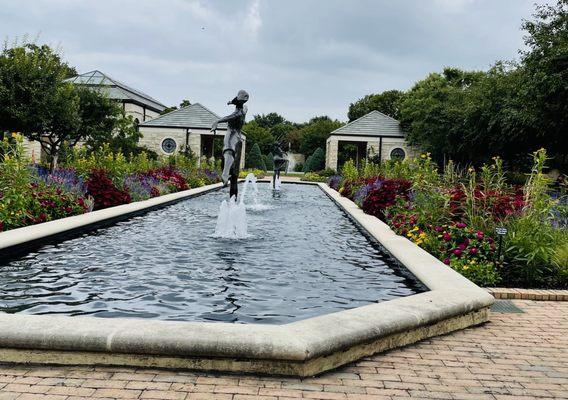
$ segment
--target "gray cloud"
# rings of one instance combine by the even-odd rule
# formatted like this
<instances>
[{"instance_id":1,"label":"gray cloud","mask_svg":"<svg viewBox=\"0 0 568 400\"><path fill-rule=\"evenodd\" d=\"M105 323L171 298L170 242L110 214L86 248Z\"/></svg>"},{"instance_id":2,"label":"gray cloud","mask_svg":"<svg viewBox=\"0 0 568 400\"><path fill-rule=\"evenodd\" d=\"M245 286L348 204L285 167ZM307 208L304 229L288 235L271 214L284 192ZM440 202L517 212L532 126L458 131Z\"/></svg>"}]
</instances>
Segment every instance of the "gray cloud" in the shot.
<instances>
[{"instance_id":1,"label":"gray cloud","mask_svg":"<svg viewBox=\"0 0 568 400\"><path fill-rule=\"evenodd\" d=\"M28 34L32 37L39 33L39 41L62 47L66 60L83 72L97 68L171 105L177 104L184 98L201 102L222 114L229 110L222 105L241 87L251 92L250 112L254 114L278 111L291 120L302 121L316 115L326 114L344 121L349 103L369 93L390 89L406 89L430 72L441 70L445 65L473 69L485 69L498 59L513 59L522 45L521 19L531 17L534 0L286 0L197 1L170 0L166 1L144 0L97 1L91 0L38 0L27 2L0 0L0 35L10 40Z\"/></svg>"}]
</instances>

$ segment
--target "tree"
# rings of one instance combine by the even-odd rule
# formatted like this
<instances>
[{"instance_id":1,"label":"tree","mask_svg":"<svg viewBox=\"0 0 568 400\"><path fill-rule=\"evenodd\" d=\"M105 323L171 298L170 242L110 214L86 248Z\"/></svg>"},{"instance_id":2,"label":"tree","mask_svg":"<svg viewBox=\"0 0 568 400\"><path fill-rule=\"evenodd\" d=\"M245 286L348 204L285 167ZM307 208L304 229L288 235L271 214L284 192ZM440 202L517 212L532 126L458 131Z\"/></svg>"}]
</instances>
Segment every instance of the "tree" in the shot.
<instances>
[{"instance_id":1,"label":"tree","mask_svg":"<svg viewBox=\"0 0 568 400\"><path fill-rule=\"evenodd\" d=\"M308 159L305 164L304 171L305 172L322 171L325 167L325 153L321 148L317 148L314 152Z\"/></svg>"},{"instance_id":2,"label":"tree","mask_svg":"<svg viewBox=\"0 0 568 400\"><path fill-rule=\"evenodd\" d=\"M256 120L252 120L243 127L243 131L246 136L247 144L246 149L250 152L256 143L260 147L261 153L265 154L271 151L272 144L274 143L274 138L270 132L269 129L261 127Z\"/></svg>"},{"instance_id":3,"label":"tree","mask_svg":"<svg viewBox=\"0 0 568 400\"><path fill-rule=\"evenodd\" d=\"M288 123L285 118L278 114L274 112L266 114L260 114L253 116L253 120L257 122L259 126L263 128L270 129L279 124L284 124Z\"/></svg>"},{"instance_id":4,"label":"tree","mask_svg":"<svg viewBox=\"0 0 568 400\"><path fill-rule=\"evenodd\" d=\"M365 115L374 110L379 111L397 120L400 118L400 106L405 93L397 90L390 90L377 94L372 94L365 96L354 103L350 103L348 114L349 121L353 121Z\"/></svg>"},{"instance_id":5,"label":"tree","mask_svg":"<svg viewBox=\"0 0 568 400\"><path fill-rule=\"evenodd\" d=\"M72 84L63 82L72 69L47 45L40 46L28 43L21 46L10 48L4 48L0 56L0 130L21 132L27 139L40 142L43 151L47 154L51 161L50 165L52 169L56 166L59 149L64 142L76 143L83 137L78 129L81 124L79 95Z\"/></svg>"},{"instance_id":6,"label":"tree","mask_svg":"<svg viewBox=\"0 0 568 400\"><path fill-rule=\"evenodd\" d=\"M441 162L445 159L451 158L458 161L467 161L470 156L470 149L464 139L467 134L466 118L468 88L480 80L484 73L476 71L472 72L451 68L445 68L442 74L433 73L415 85L405 96L401 106L401 122L408 135L409 142L425 151L430 152L435 159Z\"/></svg>"},{"instance_id":7,"label":"tree","mask_svg":"<svg viewBox=\"0 0 568 400\"><path fill-rule=\"evenodd\" d=\"M122 118L122 111L117 102L105 96L98 91L86 87L76 86L76 91L79 97L79 105L80 123L78 130L82 136L86 138L86 146L92 149L100 147L104 143L108 143L113 136L113 132L117 126L119 118Z\"/></svg>"},{"instance_id":8,"label":"tree","mask_svg":"<svg viewBox=\"0 0 568 400\"><path fill-rule=\"evenodd\" d=\"M273 155L274 154L270 153L266 156L265 157L265 163L266 169L271 171L274 170L274 164Z\"/></svg>"},{"instance_id":9,"label":"tree","mask_svg":"<svg viewBox=\"0 0 568 400\"><path fill-rule=\"evenodd\" d=\"M167 107L159 114L163 115L169 113L173 111L178 110L178 108L182 108L189 106L191 103L189 100L185 99L179 104L179 107L177 106L173 106Z\"/></svg>"},{"instance_id":10,"label":"tree","mask_svg":"<svg viewBox=\"0 0 568 400\"><path fill-rule=\"evenodd\" d=\"M249 168L262 170L266 170L266 168L259 145L256 142L252 147L250 153L246 156L245 161L246 167Z\"/></svg>"},{"instance_id":11,"label":"tree","mask_svg":"<svg viewBox=\"0 0 568 400\"><path fill-rule=\"evenodd\" d=\"M327 139L332 131L342 126L342 123L336 120L333 120L326 116L312 118L308 124L304 127L301 130L300 149L303 154L312 154L318 147L325 148Z\"/></svg>"},{"instance_id":12,"label":"tree","mask_svg":"<svg viewBox=\"0 0 568 400\"><path fill-rule=\"evenodd\" d=\"M568 0L557 0L555 5L545 5L537 6L533 21L524 21L522 28L526 31L525 42L527 50L521 52L523 85L525 89L521 94L524 103L533 115L538 117L538 129L534 133L556 159L558 163L568 166L568 141L565 136L568 131Z\"/></svg>"}]
</instances>

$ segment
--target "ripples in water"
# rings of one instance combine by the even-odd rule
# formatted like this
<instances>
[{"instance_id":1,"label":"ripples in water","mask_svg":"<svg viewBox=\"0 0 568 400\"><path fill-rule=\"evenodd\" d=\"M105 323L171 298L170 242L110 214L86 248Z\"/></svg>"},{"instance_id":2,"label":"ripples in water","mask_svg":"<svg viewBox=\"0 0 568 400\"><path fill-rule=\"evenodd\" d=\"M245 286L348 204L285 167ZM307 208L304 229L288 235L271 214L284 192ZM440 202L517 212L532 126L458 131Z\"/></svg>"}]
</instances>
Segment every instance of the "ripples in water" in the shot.
<instances>
[{"instance_id":1,"label":"ripples in water","mask_svg":"<svg viewBox=\"0 0 568 400\"><path fill-rule=\"evenodd\" d=\"M421 285L409 275L404 274L374 245L357 228L318 187L303 185L284 185L279 197L273 197L269 184L259 184L260 198L265 208L247 210L249 239L236 241L212 238L219 206L227 194L224 190L189 199L167 207L55 245L46 245L34 252L0 266L0 311L12 313L86 315L105 317L135 317L168 320L237 322L242 323L284 323L413 294L422 291Z\"/></svg>"}]
</instances>

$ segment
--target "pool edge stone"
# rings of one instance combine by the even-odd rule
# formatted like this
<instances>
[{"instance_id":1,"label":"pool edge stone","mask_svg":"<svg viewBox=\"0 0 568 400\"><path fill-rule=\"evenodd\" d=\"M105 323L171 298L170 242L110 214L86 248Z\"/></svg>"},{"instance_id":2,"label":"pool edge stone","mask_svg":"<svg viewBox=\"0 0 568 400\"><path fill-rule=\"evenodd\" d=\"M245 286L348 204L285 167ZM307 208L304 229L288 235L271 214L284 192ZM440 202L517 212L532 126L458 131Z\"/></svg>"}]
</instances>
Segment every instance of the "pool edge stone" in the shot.
<instances>
[{"instance_id":1,"label":"pool edge stone","mask_svg":"<svg viewBox=\"0 0 568 400\"><path fill-rule=\"evenodd\" d=\"M393 348L407 345L423 339L480 324L489 320L489 308L495 300L492 296L408 240L397 235L382 221L366 214L352 202L324 184L318 183L319 187L347 214L425 285L429 288L427 292L281 325L240 324L160 321L137 319L103 319L91 317L43 316L11 314L0 314L0 362L24 363L117 365L260 373L299 376L312 376L367 356ZM186 198L215 189L220 185L211 185L200 190L194 189L179 198ZM109 212L116 218L119 205ZM163 204L169 203L175 199L164 199ZM148 204L146 208L157 207Z\"/></svg>"}]
</instances>

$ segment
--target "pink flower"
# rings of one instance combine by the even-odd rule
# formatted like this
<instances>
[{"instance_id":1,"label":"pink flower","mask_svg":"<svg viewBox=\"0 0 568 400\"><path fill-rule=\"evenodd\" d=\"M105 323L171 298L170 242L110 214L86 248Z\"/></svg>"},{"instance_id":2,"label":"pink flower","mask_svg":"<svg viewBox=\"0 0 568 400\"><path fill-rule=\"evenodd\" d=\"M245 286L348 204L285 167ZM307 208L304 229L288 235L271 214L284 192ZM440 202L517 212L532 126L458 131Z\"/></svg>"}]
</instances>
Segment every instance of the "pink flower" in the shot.
<instances>
[{"instance_id":1,"label":"pink flower","mask_svg":"<svg viewBox=\"0 0 568 400\"><path fill-rule=\"evenodd\" d=\"M450 265L450 260L451 259L447 258L443 260L443 263L447 265Z\"/></svg>"},{"instance_id":2,"label":"pink flower","mask_svg":"<svg viewBox=\"0 0 568 400\"><path fill-rule=\"evenodd\" d=\"M453 250L453 254L457 256L460 256L462 254L462 250L458 249L454 249L456 250Z\"/></svg>"},{"instance_id":3,"label":"pink flower","mask_svg":"<svg viewBox=\"0 0 568 400\"><path fill-rule=\"evenodd\" d=\"M466 227L466 224L461 222L460 222L456 224L457 227L461 229L462 229Z\"/></svg>"},{"instance_id":4,"label":"pink flower","mask_svg":"<svg viewBox=\"0 0 568 400\"><path fill-rule=\"evenodd\" d=\"M448 233L444 233L443 236L443 240L447 242L451 240L451 235Z\"/></svg>"},{"instance_id":5,"label":"pink flower","mask_svg":"<svg viewBox=\"0 0 568 400\"><path fill-rule=\"evenodd\" d=\"M458 245L458 248L463 251L464 249L465 251L466 245L462 243L463 244Z\"/></svg>"},{"instance_id":6,"label":"pink flower","mask_svg":"<svg viewBox=\"0 0 568 400\"><path fill-rule=\"evenodd\" d=\"M470 250L471 255L472 254L476 254L478 253L478 249L476 247L472 247Z\"/></svg>"},{"instance_id":7,"label":"pink flower","mask_svg":"<svg viewBox=\"0 0 568 400\"><path fill-rule=\"evenodd\" d=\"M478 239L483 239L484 235L485 234L481 231L477 231L477 233L476 234Z\"/></svg>"}]
</instances>

